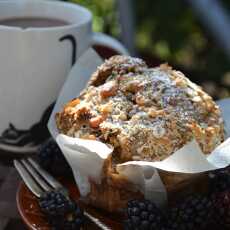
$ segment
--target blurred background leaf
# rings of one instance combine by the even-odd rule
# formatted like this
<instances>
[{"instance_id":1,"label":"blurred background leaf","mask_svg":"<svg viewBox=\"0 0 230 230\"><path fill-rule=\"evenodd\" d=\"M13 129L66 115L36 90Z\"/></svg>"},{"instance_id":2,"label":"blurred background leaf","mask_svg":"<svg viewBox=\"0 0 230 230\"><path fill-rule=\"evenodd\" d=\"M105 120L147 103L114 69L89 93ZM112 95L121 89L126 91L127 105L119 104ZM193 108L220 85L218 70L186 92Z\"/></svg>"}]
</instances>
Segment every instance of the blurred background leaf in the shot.
<instances>
[{"instance_id":1,"label":"blurred background leaf","mask_svg":"<svg viewBox=\"0 0 230 230\"><path fill-rule=\"evenodd\" d=\"M190 78L203 86L205 90L215 98L230 97L230 61L225 55L223 51L217 44L205 27L201 23L186 1L176 0L172 1L160 0L133 0L134 11L136 27L135 45L139 55L145 59L152 65L162 62L166 62L183 71ZM69 0L72 2L83 5L92 11L93 15L93 27L94 31L98 31L106 33L118 38L121 31L118 18L119 14L116 0ZM230 13L230 0L221 0L225 8Z\"/></svg>"}]
</instances>

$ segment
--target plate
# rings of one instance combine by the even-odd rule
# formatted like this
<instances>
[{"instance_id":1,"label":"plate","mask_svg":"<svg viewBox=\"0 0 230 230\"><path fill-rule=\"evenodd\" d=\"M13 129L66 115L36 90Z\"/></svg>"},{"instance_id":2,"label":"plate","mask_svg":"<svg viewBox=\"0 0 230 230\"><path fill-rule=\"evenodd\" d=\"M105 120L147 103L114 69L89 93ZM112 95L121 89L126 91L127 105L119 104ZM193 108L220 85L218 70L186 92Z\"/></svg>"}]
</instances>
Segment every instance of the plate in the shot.
<instances>
[{"instance_id":1,"label":"plate","mask_svg":"<svg viewBox=\"0 0 230 230\"><path fill-rule=\"evenodd\" d=\"M38 199L30 191L22 181L18 188L17 195L16 193L17 206L19 213L28 229L33 230L51 230L51 229L45 217L41 211L38 203ZM108 227L114 230L122 230L122 224L110 214L94 208L86 206L83 206L83 209L93 216L98 219ZM62 184L69 190L71 198L77 201L79 200L79 192L74 182L72 181L62 181ZM86 222L86 225L84 226L84 230L96 230L101 229L94 224L90 222Z\"/></svg>"}]
</instances>

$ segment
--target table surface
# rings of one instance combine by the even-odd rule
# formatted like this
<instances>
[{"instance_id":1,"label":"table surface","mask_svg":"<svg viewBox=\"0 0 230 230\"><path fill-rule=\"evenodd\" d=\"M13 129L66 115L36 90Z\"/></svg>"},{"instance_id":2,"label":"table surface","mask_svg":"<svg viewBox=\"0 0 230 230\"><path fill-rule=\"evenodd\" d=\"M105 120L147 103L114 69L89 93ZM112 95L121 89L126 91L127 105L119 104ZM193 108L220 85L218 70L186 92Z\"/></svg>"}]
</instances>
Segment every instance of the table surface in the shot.
<instances>
[{"instance_id":1,"label":"table surface","mask_svg":"<svg viewBox=\"0 0 230 230\"><path fill-rule=\"evenodd\" d=\"M26 228L19 215L16 205L16 192L20 181L21 181L19 176L16 170L14 169L11 158L4 156L5 157L0 156L0 230L26 230Z\"/></svg>"}]
</instances>

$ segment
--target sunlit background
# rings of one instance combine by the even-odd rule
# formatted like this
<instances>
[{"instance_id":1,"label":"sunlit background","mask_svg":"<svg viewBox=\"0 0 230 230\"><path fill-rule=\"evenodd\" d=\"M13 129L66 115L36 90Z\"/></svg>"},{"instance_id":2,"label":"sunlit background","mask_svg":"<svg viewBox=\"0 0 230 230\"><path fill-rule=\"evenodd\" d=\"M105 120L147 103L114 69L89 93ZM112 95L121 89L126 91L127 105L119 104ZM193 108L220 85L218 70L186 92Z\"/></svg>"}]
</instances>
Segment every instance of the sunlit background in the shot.
<instances>
[{"instance_id":1,"label":"sunlit background","mask_svg":"<svg viewBox=\"0 0 230 230\"><path fill-rule=\"evenodd\" d=\"M189 78L203 86L204 89L216 99L230 96L230 55L227 57L224 47L216 39L204 23L199 15L191 6L190 1L175 0L171 1L163 0L131 0L128 10L131 11L132 19L129 14L125 20L132 20L134 30L132 39L134 44L135 54L136 55L145 59L147 63L153 66L163 62L167 62L176 68L183 71ZM93 27L94 31L104 32L113 36L122 41L122 31L121 20L122 0L73 0L71 1L87 7L93 12ZM226 13L230 16L230 1L226 0L220 2ZM207 11L209 7L207 4Z\"/></svg>"}]
</instances>

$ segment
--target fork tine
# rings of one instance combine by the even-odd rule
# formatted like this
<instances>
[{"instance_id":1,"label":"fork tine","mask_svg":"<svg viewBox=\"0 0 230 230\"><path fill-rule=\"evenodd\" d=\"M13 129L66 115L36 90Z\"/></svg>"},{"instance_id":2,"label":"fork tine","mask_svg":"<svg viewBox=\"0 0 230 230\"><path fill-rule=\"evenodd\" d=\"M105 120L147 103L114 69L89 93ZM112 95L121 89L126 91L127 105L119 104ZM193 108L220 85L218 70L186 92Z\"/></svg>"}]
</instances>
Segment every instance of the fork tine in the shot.
<instances>
[{"instance_id":1,"label":"fork tine","mask_svg":"<svg viewBox=\"0 0 230 230\"><path fill-rule=\"evenodd\" d=\"M39 164L35 162L32 158L28 158L25 160L21 160L21 162L18 160L14 160L14 165L17 170L25 183L32 193L38 197L41 197L44 192L38 185L42 186L41 179L42 181L46 180L49 184L53 186L54 189L59 189L67 196L68 196L68 192L66 188L64 187L55 179L47 172L39 166ZM102 229L103 230L110 230L112 229L108 227L98 219L92 216L92 215L85 211L85 216L96 225ZM51 187L50 188L52 191Z\"/></svg>"},{"instance_id":2,"label":"fork tine","mask_svg":"<svg viewBox=\"0 0 230 230\"><path fill-rule=\"evenodd\" d=\"M29 172L33 177L38 184L47 192L51 191L52 189L45 181L38 173L26 160L27 159L22 159L21 161L22 163Z\"/></svg>"},{"instance_id":3,"label":"fork tine","mask_svg":"<svg viewBox=\"0 0 230 230\"><path fill-rule=\"evenodd\" d=\"M28 158L28 160L30 163L39 173L54 189L58 189L63 188L63 184L62 186L56 179L43 169L42 168L40 165L31 158Z\"/></svg>"},{"instance_id":4,"label":"fork tine","mask_svg":"<svg viewBox=\"0 0 230 230\"><path fill-rule=\"evenodd\" d=\"M14 165L21 177L27 186L35 196L40 197L43 193L43 192L40 187L39 187L31 176L27 171L22 164L22 163L17 160L14 160Z\"/></svg>"}]
</instances>

